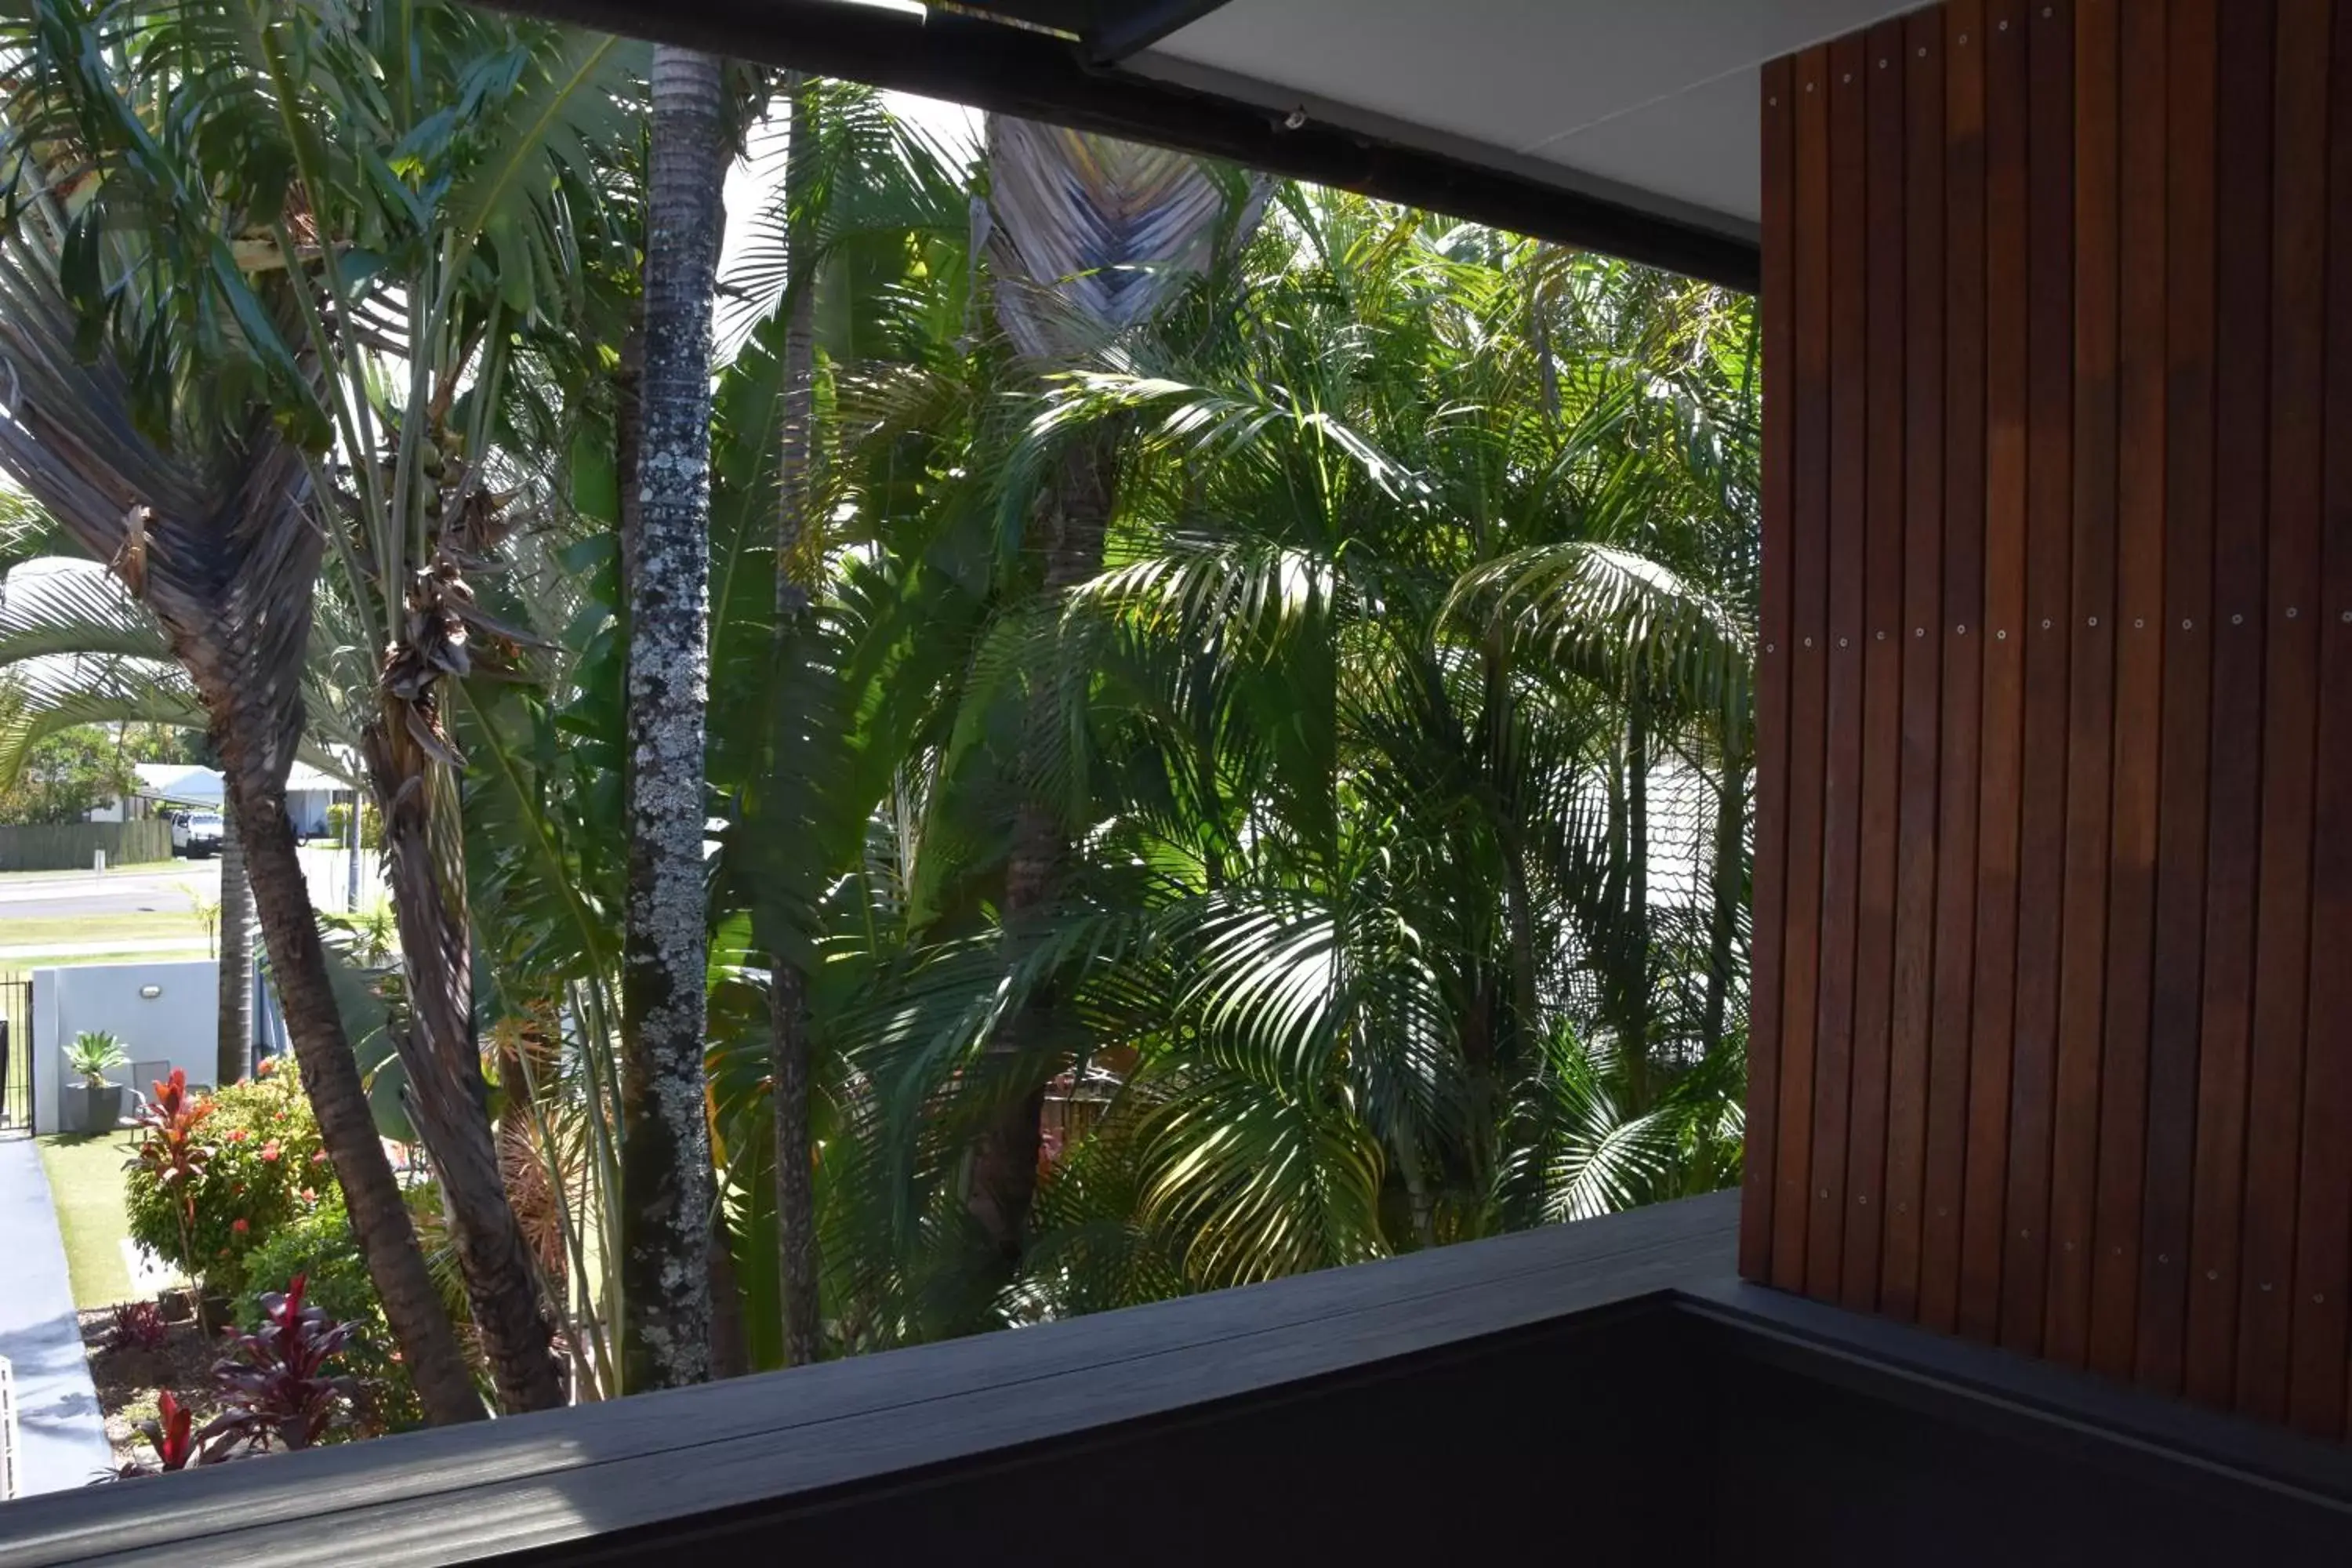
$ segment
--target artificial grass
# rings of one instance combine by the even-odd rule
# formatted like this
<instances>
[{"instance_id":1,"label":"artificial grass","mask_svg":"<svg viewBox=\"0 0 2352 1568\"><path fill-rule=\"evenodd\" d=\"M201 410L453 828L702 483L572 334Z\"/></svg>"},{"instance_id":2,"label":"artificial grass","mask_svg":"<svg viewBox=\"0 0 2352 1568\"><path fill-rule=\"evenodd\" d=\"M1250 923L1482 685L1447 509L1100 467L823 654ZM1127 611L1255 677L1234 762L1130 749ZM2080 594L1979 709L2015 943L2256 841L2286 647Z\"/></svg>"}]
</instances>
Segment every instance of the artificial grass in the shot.
<instances>
[{"instance_id":1,"label":"artificial grass","mask_svg":"<svg viewBox=\"0 0 2352 1568\"><path fill-rule=\"evenodd\" d=\"M104 1308L130 1299L133 1293L120 1246L128 1232L123 1164L131 1157L133 1137L123 1132L42 1137L36 1140L50 1188L68 1264L70 1285L78 1309Z\"/></svg>"}]
</instances>

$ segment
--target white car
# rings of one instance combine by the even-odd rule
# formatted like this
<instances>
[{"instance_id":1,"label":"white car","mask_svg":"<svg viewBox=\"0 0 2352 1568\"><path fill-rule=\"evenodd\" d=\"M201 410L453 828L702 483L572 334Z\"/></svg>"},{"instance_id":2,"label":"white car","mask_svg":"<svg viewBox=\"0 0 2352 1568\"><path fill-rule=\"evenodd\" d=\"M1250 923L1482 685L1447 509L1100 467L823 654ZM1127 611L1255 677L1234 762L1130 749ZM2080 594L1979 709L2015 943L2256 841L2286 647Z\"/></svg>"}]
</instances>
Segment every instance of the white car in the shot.
<instances>
[{"instance_id":1,"label":"white car","mask_svg":"<svg viewBox=\"0 0 2352 1568\"><path fill-rule=\"evenodd\" d=\"M217 812L188 812L176 815L173 821L172 838L173 853L192 858L205 858L216 854L220 848L223 828L222 817Z\"/></svg>"}]
</instances>

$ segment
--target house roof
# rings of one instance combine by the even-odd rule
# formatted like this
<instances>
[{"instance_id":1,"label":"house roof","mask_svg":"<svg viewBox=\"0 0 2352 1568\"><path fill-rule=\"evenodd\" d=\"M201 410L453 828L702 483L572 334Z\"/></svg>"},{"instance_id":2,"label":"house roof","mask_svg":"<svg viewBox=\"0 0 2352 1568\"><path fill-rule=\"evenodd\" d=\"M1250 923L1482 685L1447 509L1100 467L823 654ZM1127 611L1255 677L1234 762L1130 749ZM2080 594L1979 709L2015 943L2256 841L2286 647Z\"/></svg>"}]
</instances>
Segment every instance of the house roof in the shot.
<instances>
[{"instance_id":1,"label":"house roof","mask_svg":"<svg viewBox=\"0 0 2352 1568\"><path fill-rule=\"evenodd\" d=\"M627 0L497 0L509 7L1169 145L1666 266L1741 288L1754 288L1759 196L1759 69L1768 60L1916 7L1914 0L679 0L655 9Z\"/></svg>"},{"instance_id":2,"label":"house roof","mask_svg":"<svg viewBox=\"0 0 2352 1568\"><path fill-rule=\"evenodd\" d=\"M223 797L223 777L218 771L206 767L170 763L138 763L134 765L142 796L191 805L217 805ZM351 787L346 783L310 764L296 761L289 769L286 788L289 795L315 791L340 791Z\"/></svg>"}]
</instances>

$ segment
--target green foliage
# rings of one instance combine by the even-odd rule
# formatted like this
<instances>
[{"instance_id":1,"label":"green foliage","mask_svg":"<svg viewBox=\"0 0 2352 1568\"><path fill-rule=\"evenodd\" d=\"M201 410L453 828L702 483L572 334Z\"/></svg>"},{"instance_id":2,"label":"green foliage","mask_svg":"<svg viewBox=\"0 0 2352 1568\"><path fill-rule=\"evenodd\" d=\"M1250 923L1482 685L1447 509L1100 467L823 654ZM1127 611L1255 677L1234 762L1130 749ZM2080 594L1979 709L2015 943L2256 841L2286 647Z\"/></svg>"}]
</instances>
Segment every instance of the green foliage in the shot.
<instances>
[{"instance_id":1,"label":"green foliage","mask_svg":"<svg viewBox=\"0 0 2352 1568\"><path fill-rule=\"evenodd\" d=\"M7 569L23 561L53 552L60 541L59 531L47 511L19 489L0 481L0 583L5 583Z\"/></svg>"},{"instance_id":2,"label":"green foliage","mask_svg":"<svg viewBox=\"0 0 2352 1568\"><path fill-rule=\"evenodd\" d=\"M776 1362L771 966L803 982L818 1087L814 1159L829 1349L844 1353L1266 1279L1710 1189L1738 1176L1757 540L1753 303L1601 258L1150 153L1066 171L1059 132L999 132L994 164L963 180L868 92L821 85L801 166L730 287L711 449L710 1105L755 1360ZM643 234L636 62L607 40L446 4L146 5L107 40L69 0L41 0L10 37L40 58L13 84L12 125L94 149L106 177L61 213L60 283L142 365L141 421L185 446L203 410L266 407L335 493L303 707L312 745L378 723L430 746L436 878L460 878L507 1174L590 1395L614 1388L602 1325L615 1319L625 605L619 544L625 324ZM309 1273L327 1311L383 1342L330 1184L308 1204L250 1138L273 1084L228 1089L208 1121L189 1262L244 1287ZM0 721L0 771L80 716L190 709L157 629L101 577L65 613L0 619L0 664L89 650L106 678ZM1043 1098L1055 1120L1034 1215L1010 1264L971 1215L971 1155L984 1130ZM410 592L444 544L467 573L429 702L380 705L380 651L410 637ZM396 1114L398 985L341 967L378 1109ZM784 410L800 389L815 407L807 527L777 540ZM1050 898L1015 898L1016 850L1043 821L1055 846ZM341 921L334 944L372 971L387 957L377 921ZM790 304L813 300L814 368L795 390ZM142 1237L173 1256L177 1221L149 1183ZM1099 549L1055 536L1076 500L1098 503ZM461 81L454 103L400 88Z\"/></svg>"},{"instance_id":3,"label":"green foliage","mask_svg":"<svg viewBox=\"0 0 2352 1568\"><path fill-rule=\"evenodd\" d=\"M340 1198L321 1145L315 1118L291 1060L271 1060L261 1076L212 1094L200 1124L199 1141L205 1155L193 1181L167 1182L145 1163L133 1163L125 1183L132 1238L216 1290L241 1297L249 1284L248 1261L258 1247L320 1204ZM183 1186L189 1221L184 1242L181 1226Z\"/></svg>"},{"instance_id":4,"label":"green foliage","mask_svg":"<svg viewBox=\"0 0 2352 1568\"><path fill-rule=\"evenodd\" d=\"M326 816L327 837L338 845L348 844L352 807L347 802L334 802L328 806ZM362 802L360 842L362 849L373 850L381 848L382 834L380 815L373 804Z\"/></svg>"},{"instance_id":5,"label":"green foliage","mask_svg":"<svg viewBox=\"0 0 2352 1568\"><path fill-rule=\"evenodd\" d=\"M86 820L90 811L132 791L136 777L116 738L99 726L85 724L50 733L26 750L13 779L0 789L0 826L63 824ZM7 726L25 700L22 694L0 685L0 729Z\"/></svg>"},{"instance_id":6,"label":"green foliage","mask_svg":"<svg viewBox=\"0 0 2352 1568\"><path fill-rule=\"evenodd\" d=\"M281 1289L298 1274L307 1279L306 1300L352 1331L339 1354L341 1366L359 1379L363 1392L358 1427L350 1435L337 1430L329 1439L413 1429L424 1425L424 1411L406 1375L338 1190L308 1205L244 1257L242 1268L249 1289L236 1298L234 1322L247 1332L259 1330L265 1319L259 1291Z\"/></svg>"}]
</instances>

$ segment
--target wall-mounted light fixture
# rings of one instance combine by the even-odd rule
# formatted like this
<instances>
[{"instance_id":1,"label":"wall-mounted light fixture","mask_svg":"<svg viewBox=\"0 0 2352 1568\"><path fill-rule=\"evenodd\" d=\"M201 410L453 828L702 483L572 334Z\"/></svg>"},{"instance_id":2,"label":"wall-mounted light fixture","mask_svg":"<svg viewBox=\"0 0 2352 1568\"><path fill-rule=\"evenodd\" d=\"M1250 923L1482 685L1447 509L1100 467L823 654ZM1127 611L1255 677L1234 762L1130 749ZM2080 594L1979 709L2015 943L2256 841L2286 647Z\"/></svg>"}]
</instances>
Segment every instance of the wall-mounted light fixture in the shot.
<instances>
[{"instance_id":1,"label":"wall-mounted light fixture","mask_svg":"<svg viewBox=\"0 0 2352 1568\"><path fill-rule=\"evenodd\" d=\"M154 984L149 984L142 987L140 993L142 999L157 999L162 994L162 986Z\"/></svg>"}]
</instances>

